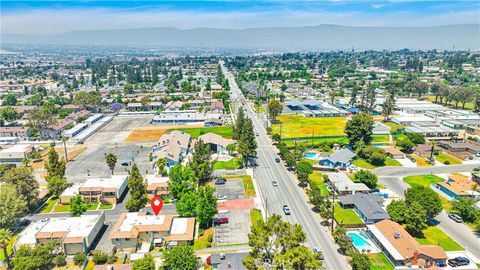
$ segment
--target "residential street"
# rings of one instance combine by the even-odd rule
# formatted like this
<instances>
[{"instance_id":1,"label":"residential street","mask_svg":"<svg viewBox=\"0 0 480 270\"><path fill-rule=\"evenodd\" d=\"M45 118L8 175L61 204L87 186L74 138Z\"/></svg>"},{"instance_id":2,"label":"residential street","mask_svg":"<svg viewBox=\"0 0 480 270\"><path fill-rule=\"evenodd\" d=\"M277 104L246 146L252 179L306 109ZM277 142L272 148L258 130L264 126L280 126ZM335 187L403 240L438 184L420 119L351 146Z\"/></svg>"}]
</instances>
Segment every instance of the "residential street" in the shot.
<instances>
[{"instance_id":1,"label":"residential street","mask_svg":"<svg viewBox=\"0 0 480 270\"><path fill-rule=\"evenodd\" d=\"M375 169L374 171L378 176L379 182L387 188L398 194L400 197L404 198L404 193L410 186L403 181L402 178L409 175L415 175L430 174L468 171L479 165L448 165L450 166L432 167L403 168L395 167L386 167ZM462 223L457 223L449 218L448 217L446 211L442 211L434 220L438 223L438 227L460 244L467 250L473 253L478 258L480 258L480 235L475 232L469 227Z\"/></svg>"},{"instance_id":2,"label":"residential street","mask_svg":"<svg viewBox=\"0 0 480 270\"><path fill-rule=\"evenodd\" d=\"M280 163L275 162L276 153L277 151L268 137L264 128L260 122L256 117L251 107L246 105L246 101L236 83L233 75L222 65L223 72L229 81L232 92L231 95L235 108L242 106L245 110L247 116L251 118L254 126L254 131L258 134L257 139L258 148L257 151L257 159L258 167L253 170L256 177L259 189L257 194L267 206L267 215L277 214L281 215L285 221L301 224L307 235L307 244L311 247L319 247L323 252L325 257L324 266L328 269L348 269L350 268L344 256L337 251L338 247L331 236L327 229L321 225L318 215L311 210L312 206L307 201L306 196L298 185L295 176L290 172ZM283 212L282 207L285 203L291 210L292 215L286 216ZM273 180L278 181L278 188L272 185Z\"/></svg>"}]
</instances>

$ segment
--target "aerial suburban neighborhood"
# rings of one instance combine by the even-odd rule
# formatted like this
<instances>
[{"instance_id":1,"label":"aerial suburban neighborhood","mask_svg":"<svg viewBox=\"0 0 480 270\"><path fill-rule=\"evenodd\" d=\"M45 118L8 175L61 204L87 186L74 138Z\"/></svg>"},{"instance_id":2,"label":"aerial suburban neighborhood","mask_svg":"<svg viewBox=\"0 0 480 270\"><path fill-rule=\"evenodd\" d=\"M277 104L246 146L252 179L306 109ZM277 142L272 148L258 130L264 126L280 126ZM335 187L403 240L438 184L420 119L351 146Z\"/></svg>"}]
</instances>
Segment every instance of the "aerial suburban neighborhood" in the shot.
<instances>
[{"instance_id":1,"label":"aerial suburban neighborhood","mask_svg":"<svg viewBox=\"0 0 480 270\"><path fill-rule=\"evenodd\" d=\"M148 2L167 21L178 15L164 12L170 8L181 9L194 5L189 21L201 22L190 29L128 27L90 28L98 18L89 17L86 12L105 12L117 6L105 19L125 11L134 23L144 8L140 3L55 1L34 3L1 3L5 11L0 58L0 269L28 270L59 269L117 270L264 269L351 269L355 270L406 269L480 269L480 29L478 23L422 28L416 24L410 28L340 27L334 25L298 28L297 15L289 17L295 27L286 27L235 29L220 15L217 28L205 28L198 14L211 16L218 7L250 10L252 1L200 1L204 8L190 2ZM309 8L350 8L354 10L391 8L438 7L436 2L388 2L316 1L258 2L258 9L269 8L271 12ZM50 9L60 13L50 18L59 31L31 30L49 36L12 34L23 25L13 18L22 12L46 12ZM73 9L93 22L76 31L54 21L68 16ZM309 31L318 34L338 33L330 38L306 42L303 35ZM467 8L480 12L478 3L458 1L451 10ZM446 42L455 37L454 47L432 38L433 31L444 31ZM280 33L290 33L289 42L277 37ZM44 23L31 16L29 24ZM393 31L404 40L397 40L387 31ZM385 35L386 42L372 37ZM90 42L95 37L103 42Z\"/></svg>"}]
</instances>

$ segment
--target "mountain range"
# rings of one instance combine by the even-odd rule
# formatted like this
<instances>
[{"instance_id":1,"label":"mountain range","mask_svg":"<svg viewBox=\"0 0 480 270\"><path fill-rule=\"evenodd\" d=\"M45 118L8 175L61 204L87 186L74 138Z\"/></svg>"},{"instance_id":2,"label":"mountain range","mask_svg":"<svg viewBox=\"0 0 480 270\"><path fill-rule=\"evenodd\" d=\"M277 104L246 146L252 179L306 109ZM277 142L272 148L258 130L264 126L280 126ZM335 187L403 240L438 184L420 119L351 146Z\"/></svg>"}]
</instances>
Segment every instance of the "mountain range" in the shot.
<instances>
[{"instance_id":1,"label":"mountain range","mask_svg":"<svg viewBox=\"0 0 480 270\"><path fill-rule=\"evenodd\" d=\"M281 27L236 29L202 28L184 30L170 27L104 30L88 30L74 31L51 35L26 35L1 33L2 44L35 44L80 45L125 46L169 48L245 48L268 49L331 50L394 50L406 48L411 49L436 49L440 50L461 49L480 49L480 24L457 24L453 25L414 27L364 27L333 25L305 26L301 27Z\"/></svg>"}]
</instances>

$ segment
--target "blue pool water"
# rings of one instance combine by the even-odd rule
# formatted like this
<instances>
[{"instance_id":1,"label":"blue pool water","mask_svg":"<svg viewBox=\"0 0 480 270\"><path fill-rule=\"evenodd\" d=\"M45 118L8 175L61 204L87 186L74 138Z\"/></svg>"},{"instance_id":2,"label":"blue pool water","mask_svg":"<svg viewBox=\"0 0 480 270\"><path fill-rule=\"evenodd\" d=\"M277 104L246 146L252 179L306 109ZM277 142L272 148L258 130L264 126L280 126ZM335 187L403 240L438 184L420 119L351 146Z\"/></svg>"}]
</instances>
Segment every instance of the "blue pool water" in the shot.
<instances>
[{"instance_id":1,"label":"blue pool water","mask_svg":"<svg viewBox=\"0 0 480 270\"><path fill-rule=\"evenodd\" d=\"M352 239L352 241L354 246L359 250L369 248L371 247L369 243L358 233L354 232L350 232L346 234Z\"/></svg>"},{"instance_id":2,"label":"blue pool water","mask_svg":"<svg viewBox=\"0 0 480 270\"><path fill-rule=\"evenodd\" d=\"M314 152L308 152L304 154L304 157L307 158L315 158L316 157L316 153Z\"/></svg>"}]
</instances>

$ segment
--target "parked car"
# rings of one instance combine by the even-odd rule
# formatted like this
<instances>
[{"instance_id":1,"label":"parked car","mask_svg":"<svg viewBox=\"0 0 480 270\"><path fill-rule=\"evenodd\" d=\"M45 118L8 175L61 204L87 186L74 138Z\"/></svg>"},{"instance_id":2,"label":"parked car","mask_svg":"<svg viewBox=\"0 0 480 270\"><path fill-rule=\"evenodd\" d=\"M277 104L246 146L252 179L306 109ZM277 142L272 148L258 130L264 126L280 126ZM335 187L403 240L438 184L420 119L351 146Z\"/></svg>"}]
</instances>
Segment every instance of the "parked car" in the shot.
<instances>
[{"instance_id":1,"label":"parked car","mask_svg":"<svg viewBox=\"0 0 480 270\"><path fill-rule=\"evenodd\" d=\"M228 223L229 221L228 217L222 217L220 218L214 218L213 222L215 226L216 225L219 225Z\"/></svg>"},{"instance_id":2,"label":"parked car","mask_svg":"<svg viewBox=\"0 0 480 270\"><path fill-rule=\"evenodd\" d=\"M463 218L460 216L456 214L452 213L448 213L448 217L458 223L463 223Z\"/></svg>"},{"instance_id":3,"label":"parked car","mask_svg":"<svg viewBox=\"0 0 480 270\"><path fill-rule=\"evenodd\" d=\"M222 200L226 200L228 197L225 195L217 195L217 199Z\"/></svg>"},{"instance_id":4,"label":"parked car","mask_svg":"<svg viewBox=\"0 0 480 270\"><path fill-rule=\"evenodd\" d=\"M259 133L256 133L257 138L259 135Z\"/></svg>"},{"instance_id":5,"label":"parked car","mask_svg":"<svg viewBox=\"0 0 480 270\"><path fill-rule=\"evenodd\" d=\"M272 180L272 184L275 188L276 187L278 186L278 182L274 180L273 182Z\"/></svg>"},{"instance_id":6,"label":"parked car","mask_svg":"<svg viewBox=\"0 0 480 270\"><path fill-rule=\"evenodd\" d=\"M218 178L220 179L216 179L215 184L216 185L221 185L225 184L227 180L224 178Z\"/></svg>"},{"instance_id":7,"label":"parked car","mask_svg":"<svg viewBox=\"0 0 480 270\"><path fill-rule=\"evenodd\" d=\"M278 157L276 157L275 160L277 163L280 163L280 158Z\"/></svg>"},{"instance_id":8,"label":"parked car","mask_svg":"<svg viewBox=\"0 0 480 270\"><path fill-rule=\"evenodd\" d=\"M285 214L286 215L290 215L291 213L289 208L288 205L283 205L283 210Z\"/></svg>"},{"instance_id":9,"label":"parked car","mask_svg":"<svg viewBox=\"0 0 480 270\"><path fill-rule=\"evenodd\" d=\"M315 247L314 246L313 251L318 260L324 260L324 256L323 253L319 247Z\"/></svg>"},{"instance_id":10,"label":"parked car","mask_svg":"<svg viewBox=\"0 0 480 270\"><path fill-rule=\"evenodd\" d=\"M448 260L448 265L453 266L451 267L465 266L470 264L470 260L468 258L464 257L456 257L456 258Z\"/></svg>"},{"instance_id":11,"label":"parked car","mask_svg":"<svg viewBox=\"0 0 480 270\"><path fill-rule=\"evenodd\" d=\"M129 166L129 163L127 162L122 162L121 165L124 166Z\"/></svg>"},{"instance_id":12,"label":"parked car","mask_svg":"<svg viewBox=\"0 0 480 270\"><path fill-rule=\"evenodd\" d=\"M406 158L410 160L412 162L416 163L416 159L412 156L410 155L406 155Z\"/></svg>"}]
</instances>

